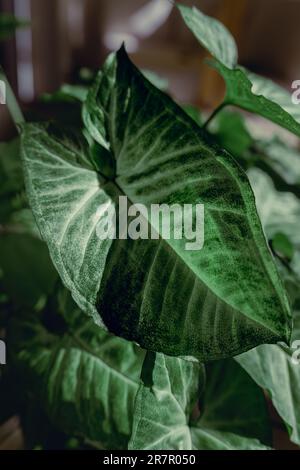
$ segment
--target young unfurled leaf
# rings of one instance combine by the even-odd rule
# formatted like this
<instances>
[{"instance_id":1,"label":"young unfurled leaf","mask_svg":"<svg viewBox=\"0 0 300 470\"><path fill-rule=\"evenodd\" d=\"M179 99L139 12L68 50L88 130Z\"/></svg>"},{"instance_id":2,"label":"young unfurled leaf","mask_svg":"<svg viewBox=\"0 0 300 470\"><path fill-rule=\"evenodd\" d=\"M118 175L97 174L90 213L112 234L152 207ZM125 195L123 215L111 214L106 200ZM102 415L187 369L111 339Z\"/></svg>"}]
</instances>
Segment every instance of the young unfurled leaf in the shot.
<instances>
[{"instance_id":1,"label":"young unfurled leaf","mask_svg":"<svg viewBox=\"0 0 300 470\"><path fill-rule=\"evenodd\" d=\"M131 433L135 394L138 390L140 374L143 362L144 352L131 343L109 335L84 317L78 309L68 312L67 318L73 319L68 324L66 333L60 336L50 333L36 317L28 315L13 322L9 334L9 341L13 362L27 393L31 393L58 429L74 436L81 436L91 441L99 442L99 445L110 450L126 448Z\"/></svg>"},{"instance_id":2,"label":"young unfurled leaf","mask_svg":"<svg viewBox=\"0 0 300 470\"><path fill-rule=\"evenodd\" d=\"M235 68L237 64L238 54L237 47L234 39L231 34L222 23L215 19L204 14L195 7L191 8L180 4L177 5L185 22L201 44L209 51L211 55L231 69Z\"/></svg>"},{"instance_id":3,"label":"young unfurled leaf","mask_svg":"<svg viewBox=\"0 0 300 470\"><path fill-rule=\"evenodd\" d=\"M201 417L197 422L193 422L192 411L196 404L199 393L203 388L205 383L205 374L203 366L176 358L171 358L157 353L152 371L152 383L148 385L142 382L136 398L133 431L129 446L130 449L157 450L192 450L263 449L267 448L257 440L228 431L231 425L233 429L243 429L248 427L249 431L252 435L253 409L251 409L252 416L248 425L249 414L248 405L243 399L239 404L238 425L226 415L226 409L222 408L221 400L225 402L232 396L235 383L226 382L230 390L223 388L222 379L220 393L214 388L214 384L208 384L208 392L204 409L203 422ZM253 382L251 389L254 393L251 397L251 403L259 406L261 402L257 402L255 393L262 394ZM256 425L260 426L260 418L264 422L265 418L264 414L256 419ZM243 393L244 389L235 390L235 401L239 393ZM245 417L241 415L243 404L246 410ZM209 389L213 392L213 397L209 397ZM233 367L233 372L239 368ZM251 382L250 377L247 382Z\"/></svg>"},{"instance_id":4,"label":"young unfurled leaf","mask_svg":"<svg viewBox=\"0 0 300 470\"><path fill-rule=\"evenodd\" d=\"M289 308L285 293L265 240L256 211L253 195L246 176L230 155L209 143L200 128L168 97L152 86L133 65L122 48L116 56L111 56L93 86L84 108L84 117L88 131L110 154L115 161L116 177L109 180L94 169L86 144L61 129L57 130L50 125L27 125L23 131L23 154L29 198L43 237L47 241L52 258L64 282L81 308L118 335L136 341L144 347L173 355L195 356L201 360L210 360L235 354L261 343L289 339ZM118 207L120 195L128 196L129 203L143 203L149 211L151 204L205 204L204 235L203 250L191 251L186 249L187 238L178 239L133 239L99 240L96 231L99 220L98 208L102 205Z\"/></svg>"},{"instance_id":5,"label":"young unfurled leaf","mask_svg":"<svg viewBox=\"0 0 300 470\"><path fill-rule=\"evenodd\" d=\"M238 56L236 44L229 31L218 21L210 17L205 15L196 8L192 8L184 6L179 6L183 18L186 24L201 44L204 47L211 53L215 60L210 61L210 64L221 74L225 81L226 85L226 93L223 103L240 107L250 112L260 115L285 128L300 137L300 115L299 106L292 103L291 95L279 86L269 80L244 70L238 67Z\"/></svg>"}]
</instances>

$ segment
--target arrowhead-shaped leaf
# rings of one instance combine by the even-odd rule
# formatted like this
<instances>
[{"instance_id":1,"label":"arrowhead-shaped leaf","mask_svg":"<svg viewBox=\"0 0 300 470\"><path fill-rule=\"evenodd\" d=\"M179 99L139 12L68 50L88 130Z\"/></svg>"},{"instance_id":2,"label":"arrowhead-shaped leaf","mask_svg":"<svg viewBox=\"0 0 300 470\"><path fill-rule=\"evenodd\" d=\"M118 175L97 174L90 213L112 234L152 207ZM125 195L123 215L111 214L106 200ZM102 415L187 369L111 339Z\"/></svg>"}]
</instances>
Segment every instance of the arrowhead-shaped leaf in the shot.
<instances>
[{"instance_id":1,"label":"arrowhead-shaped leaf","mask_svg":"<svg viewBox=\"0 0 300 470\"><path fill-rule=\"evenodd\" d=\"M129 449L150 450L189 450L193 449L191 432L189 425L189 418L196 403L199 390L199 374L200 376L200 385L204 385L205 376L204 367L196 363L177 358L172 358L162 354L148 353L148 357L153 355L153 364L144 364L146 379L151 383L142 383L136 396L132 437L129 444Z\"/></svg>"},{"instance_id":2,"label":"arrowhead-shaped leaf","mask_svg":"<svg viewBox=\"0 0 300 470\"><path fill-rule=\"evenodd\" d=\"M111 160L115 173L108 178L101 174L101 163L94 167L87 145L70 134L47 125L27 125L23 131L23 152L28 194L43 237L47 241L53 261L66 285L81 308L118 335L136 341L144 347L173 355L195 356L201 360L210 360L238 353L261 343L288 340L290 327L288 302L273 260L267 247L256 211L253 194L245 174L228 154L211 144L198 126L168 97L151 85L128 59L122 48L116 56L111 56L93 86L84 108L84 118L89 132L101 145L107 161ZM96 234L99 217L97 210L101 205L118 207L121 194L127 196L130 203L143 203L149 211L151 204L205 204L204 247L199 251L186 250L187 239L133 239L100 240Z\"/></svg>"},{"instance_id":3,"label":"arrowhead-shaped leaf","mask_svg":"<svg viewBox=\"0 0 300 470\"><path fill-rule=\"evenodd\" d=\"M172 358L156 353L150 383L142 383L136 398L133 431L129 446L130 449L157 450L206 450L267 449L256 439L252 438L254 420L257 427L256 435L261 433L266 413L261 391L239 367L232 366L232 363L225 363L210 372L205 395L204 414L197 422L193 422L192 411L195 407L200 390L205 386L205 374L203 366L177 358ZM263 411L262 416L253 417L253 407L250 415L249 404L242 398L244 393L248 393L244 386L251 382L251 404L255 406L255 411L259 413ZM234 408L231 415L226 406L231 405L234 400L234 407L238 404L238 412L234 418ZM221 388L217 390L215 386L216 380ZM225 375L232 373L228 382ZM243 432L239 435L235 433L236 429ZM149 379L149 365L146 375ZM223 384L224 374L226 383ZM267 436L263 430L263 437ZM238 377L234 377L237 371Z\"/></svg>"}]
</instances>

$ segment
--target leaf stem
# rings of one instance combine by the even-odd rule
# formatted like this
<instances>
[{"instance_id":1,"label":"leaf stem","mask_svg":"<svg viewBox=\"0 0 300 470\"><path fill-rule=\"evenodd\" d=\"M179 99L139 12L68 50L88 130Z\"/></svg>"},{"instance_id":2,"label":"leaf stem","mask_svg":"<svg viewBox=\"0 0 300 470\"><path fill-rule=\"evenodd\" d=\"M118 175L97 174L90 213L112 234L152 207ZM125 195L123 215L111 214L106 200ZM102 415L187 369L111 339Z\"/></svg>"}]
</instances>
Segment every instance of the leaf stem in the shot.
<instances>
[{"instance_id":1,"label":"leaf stem","mask_svg":"<svg viewBox=\"0 0 300 470\"><path fill-rule=\"evenodd\" d=\"M6 89L6 100L7 106L13 121L19 133L20 130L20 126L25 122L25 119L17 100L15 95L3 70L1 66L0 67L0 81L2 80L4 82Z\"/></svg>"},{"instance_id":2,"label":"leaf stem","mask_svg":"<svg viewBox=\"0 0 300 470\"><path fill-rule=\"evenodd\" d=\"M226 106L227 106L227 102L225 101L221 103L212 113L204 124L203 127L203 129L207 129L208 126L218 113Z\"/></svg>"}]
</instances>

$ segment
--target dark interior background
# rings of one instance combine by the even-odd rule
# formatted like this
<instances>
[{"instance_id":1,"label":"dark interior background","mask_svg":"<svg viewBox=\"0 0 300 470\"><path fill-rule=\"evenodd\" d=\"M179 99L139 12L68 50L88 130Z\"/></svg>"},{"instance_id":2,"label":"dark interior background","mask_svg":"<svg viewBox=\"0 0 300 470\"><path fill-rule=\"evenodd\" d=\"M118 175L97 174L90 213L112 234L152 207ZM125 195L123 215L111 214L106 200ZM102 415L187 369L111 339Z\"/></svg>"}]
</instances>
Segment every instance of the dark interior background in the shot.
<instances>
[{"instance_id":1,"label":"dark interior background","mask_svg":"<svg viewBox=\"0 0 300 470\"><path fill-rule=\"evenodd\" d=\"M171 92L178 100L212 108L222 99L223 83L201 60L204 52L182 21L178 12L168 0L0 0L0 11L13 13L17 16L28 19L31 23L31 27L18 31L15 38L0 45L0 60L18 97L25 107L37 101L41 94L57 90L62 83L78 81L79 72L83 67L98 69L108 52L117 48L124 39L133 60L138 66L156 71L169 79ZM216 17L226 24L236 38L239 48L240 62L253 70L269 76L289 88L292 81L300 77L299 47L300 41L300 0L180 0L186 4L199 6L203 11ZM5 137L10 131L9 119L5 113L4 107L0 107L0 138Z\"/></svg>"}]
</instances>

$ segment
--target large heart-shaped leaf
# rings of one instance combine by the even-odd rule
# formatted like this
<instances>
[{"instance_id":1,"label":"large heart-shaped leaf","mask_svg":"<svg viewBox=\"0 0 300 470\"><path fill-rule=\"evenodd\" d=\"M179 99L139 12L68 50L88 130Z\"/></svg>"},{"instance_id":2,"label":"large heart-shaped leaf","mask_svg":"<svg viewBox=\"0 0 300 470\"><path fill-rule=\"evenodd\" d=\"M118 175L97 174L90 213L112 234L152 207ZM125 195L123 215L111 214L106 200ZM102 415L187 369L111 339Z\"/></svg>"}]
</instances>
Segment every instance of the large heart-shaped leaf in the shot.
<instances>
[{"instance_id":1,"label":"large heart-shaped leaf","mask_svg":"<svg viewBox=\"0 0 300 470\"><path fill-rule=\"evenodd\" d=\"M204 14L197 9L184 6L179 6L183 19L188 27L202 45L211 53L215 60L209 62L224 78L226 85L226 92L224 103L237 106L253 113L258 114L287 129L300 137L300 117L299 106L292 103L292 99L288 92L269 80L242 69L237 66L237 49L236 44L229 31L221 24L216 20Z\"/></svg>"},{"instance_id":2,"label":"large heart-shaped leaf","mask_svg":"<svg viewBox=\"0 0 300 470\"><path fill-rule=\"evenodd\" d=\"M203 360L210 360L241 352L263 342L273 342L289 339L289 308L285 293L265 240L256 211L253 194L245 174L228 154L208 141L204 132L167 96L152 86L133 65L122 48L116 56L111 56L90 92L84 111L84 117L89 133L104 147L101 157L105 154L115 172L106 177L93 166L87 144L64 131L55 129L50 125L26 125L23 131L23 155L29 198L43 237L47 241L52 258L65 284L69 288L80 307L117 334L136 341L144 347L173 355L191 355ZM152 204L205 204L204 234L205 238L203 250L191 251L186 249L187 238L177 239L131 239L101 240L96 236L100 218L98 210L99 206L119 208L120 195L126 195L130 203L143 203L149 210Z\"/></svg>"},{"instance_id":3,"label":"large heart-shaped leaf","mask_svg":"<svg viewBox=\"0 0 300 470\"><path fill-rule=\"evenodd\" d=\"M260 434L265 420L265 408L262 402L262 393L250 378L242 379L247 375L238 367L232 367L232 363L226 363L211 372L208 379L203 418L202 417L196 422L192 420L192 410L196 403L199 392L205 383L205 375L203 366L176 358L171 358L160 354L156 354L150 383L142 383L136 398L133 431L129 446L130 449L173 450L204 450L267 449L257 439L251 438L253 431L253 407L251 411L252 415L249 422L249 404L244 399L244 393L248 393L243 386L250 383L251 394L251 405L255 405L255 410L258 414L263 411L262 415L256 418L256 435ZM238 406L239 410L234 419L234 409L230 417L230 410L226 409L227 404L233 406L230 400L234 400L234 407ZM233 382L224 384L224 389L222 380L230 370ZM214 385L217 380L220 386L218 391ZM242 430L245 434L236 434L235 430ZM147 378L150 367L147 363ZM239 375L236 381L235 374L236 370ZM239 389L234 389L238 382Z\"/></svg>"},{"instance_id":4,"label":"large heart-shaped leaf","mask_svg":"<svg viewBox=\"0 0 300 470\"><path fill-rule=\"evenodd\" d=\"M60 335L51 333L35 316L26 315L13 321L9 329L8 342L12 359L26 392L34 396L56 427L68 434L83 437L109 450L126 448L131 434L134 405L134 399L139 386L139 379L145 353L133 344L110 335L94 325L92 320L86 320L79 310L67 311L65 317L71 319L67 326L67 333Z\"/></svg>"}]
</instances>

